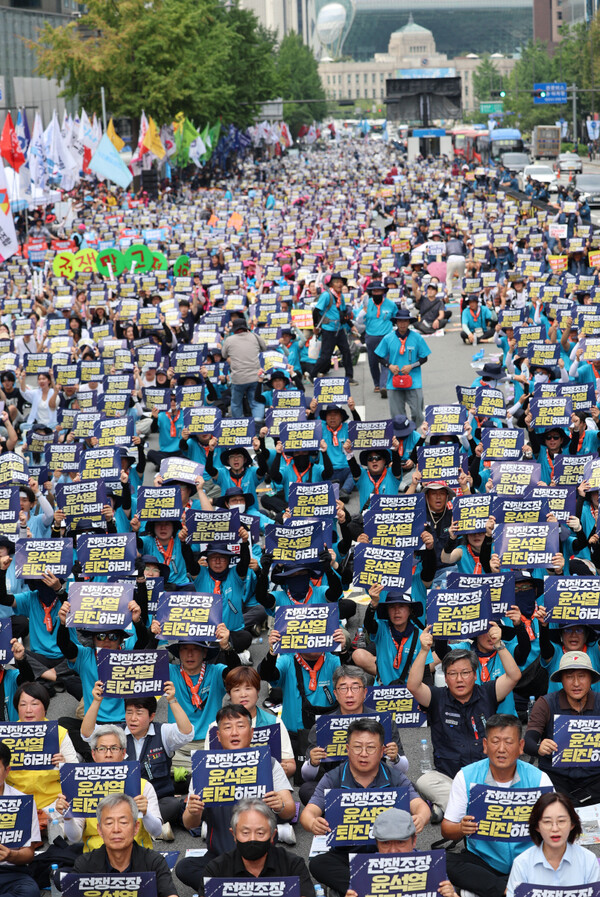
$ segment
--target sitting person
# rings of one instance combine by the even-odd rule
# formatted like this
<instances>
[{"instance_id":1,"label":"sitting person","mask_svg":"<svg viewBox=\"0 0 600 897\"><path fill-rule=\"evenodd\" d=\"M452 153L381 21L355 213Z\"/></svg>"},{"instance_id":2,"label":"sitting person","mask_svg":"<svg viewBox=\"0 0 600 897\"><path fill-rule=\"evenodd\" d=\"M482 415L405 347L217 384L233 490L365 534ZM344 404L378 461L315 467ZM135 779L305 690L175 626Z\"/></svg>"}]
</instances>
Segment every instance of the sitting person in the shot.
<instances>
[{"instance_id":1,"label":"sitting person","mask_svg":"<svg viewBox=\"0 0 600 897\"><path fill-rule=\"evenodd\" d=\"M35 801L32 808L31 825L31 836L23 846L12 850L8 845L0 844L0 896L5 897L40 897L40 890L35 880L29 873L29 865L33 859L35 851L42 843ZM0 797L22 797L22 793L7 783L7 779L10 772L11 752L8 746L0 741Z\"/></svg>"}]
</instances>

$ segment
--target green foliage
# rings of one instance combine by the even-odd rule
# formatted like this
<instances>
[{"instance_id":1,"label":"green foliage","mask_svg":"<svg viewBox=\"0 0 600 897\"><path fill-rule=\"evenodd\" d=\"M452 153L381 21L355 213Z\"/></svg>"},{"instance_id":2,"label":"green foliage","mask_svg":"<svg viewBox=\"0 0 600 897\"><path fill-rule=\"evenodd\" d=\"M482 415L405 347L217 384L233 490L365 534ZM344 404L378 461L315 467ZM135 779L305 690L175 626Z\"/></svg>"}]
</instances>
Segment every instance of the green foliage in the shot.
<instances>
[{"instance_id":1,"label":"green foliage","mask_svg":"<svg viewBox=\"0 0 600 897\"><path fill-rule=\"evenodd\" d=\"M298 104L291 102L284 102L284 119L288 124L295 138L302 124L310 125L313 120L319 121L325 117L327 111L326 96L319 77L317 62L310 48L304 45L300 36L292 32L285 36L280 43L276 61L276 72L279 95L286 101L305 99L315 99L319 102Z\"/></svg>"},{"instance_id":2,"label":"green foliage","mask_svg":"<svg viewBox=\"0 0 600 897\"><path fill-rule=\"evenodd\" d=\"M492 96L492 91L498 91L504 87L502 76L488 54L482 57L481 63L473 74L473 88L478 102L483 102L498 99Z\"/></svg>"}]
</instances>

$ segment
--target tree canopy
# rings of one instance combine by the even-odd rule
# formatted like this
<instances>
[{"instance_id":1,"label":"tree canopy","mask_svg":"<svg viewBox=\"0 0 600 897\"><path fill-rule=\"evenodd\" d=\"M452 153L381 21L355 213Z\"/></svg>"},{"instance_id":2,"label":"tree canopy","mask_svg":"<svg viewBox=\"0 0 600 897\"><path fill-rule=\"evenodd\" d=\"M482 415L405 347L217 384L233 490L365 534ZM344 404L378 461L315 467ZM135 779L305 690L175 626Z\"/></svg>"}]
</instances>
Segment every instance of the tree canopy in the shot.
<instances>
[{"instance_id":1,"label":"tree canopy","mask_svg":"<svg viewBox=\"0 0 600 897\"><path fill-rule=\"evenodd\" d=\"M325 92L322 86L315 57L310 49L304 45L300 36L292 32L285 36L280 44L276 61L276 72L279 95L286 101L313 99L320 101L315 103L302 103L284 102L284 117L295 137L302 125L309 125L314 120L319 121L325 117L327 109Z\"/></svg>"}]
</instances>

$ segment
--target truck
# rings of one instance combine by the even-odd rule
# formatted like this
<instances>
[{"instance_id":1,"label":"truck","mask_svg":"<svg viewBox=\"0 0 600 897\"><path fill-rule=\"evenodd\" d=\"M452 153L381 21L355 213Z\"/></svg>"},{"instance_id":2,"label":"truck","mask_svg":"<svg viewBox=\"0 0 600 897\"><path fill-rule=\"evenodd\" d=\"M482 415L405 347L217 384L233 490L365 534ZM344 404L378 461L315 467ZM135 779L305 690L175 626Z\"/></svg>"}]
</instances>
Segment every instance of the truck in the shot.
<instances>
[{"instance_id":1,"label":"truck","mask_svg":"<svg viewBox=\"0 0 600 897\"><path fill-rule=\"evenodd\" d=\"M561 126L539 125L533 129L532 138L532 154L535 159L548 158L556 158L560 155L561 139Z\"/></svg>"}]
</instances>

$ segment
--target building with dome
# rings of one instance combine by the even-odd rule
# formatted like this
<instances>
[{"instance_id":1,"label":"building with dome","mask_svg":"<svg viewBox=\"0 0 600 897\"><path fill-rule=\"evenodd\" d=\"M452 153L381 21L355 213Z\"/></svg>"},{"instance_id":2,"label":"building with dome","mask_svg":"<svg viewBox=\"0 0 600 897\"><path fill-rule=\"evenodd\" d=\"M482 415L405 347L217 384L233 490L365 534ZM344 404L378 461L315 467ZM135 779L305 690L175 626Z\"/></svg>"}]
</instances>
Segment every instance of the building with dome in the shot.
<instances>
[{"instance_id":1,"label":"building with dome","mask_svg":"<svg viewBox=\"0 0 600 897\"><path fill-rule=\"evenodd\" d=\"M435 36L432 31L416 22L411 12L406 24L390 34L386 53L375 53L371 59L358 61L322 59L319 65L319 73L327 96L332 99L368 99L385 114L385 107L381 106L386 94L386 78L442 77L461 76L462 106L464 111L476 110L478 102L473 90L473 74L481 63L480 55L474 53L448 58L447 54L437 52ZM491 59L502 76L508 75L514 66L516 60L496 52Z\"/></svg>"}]
</instances>

